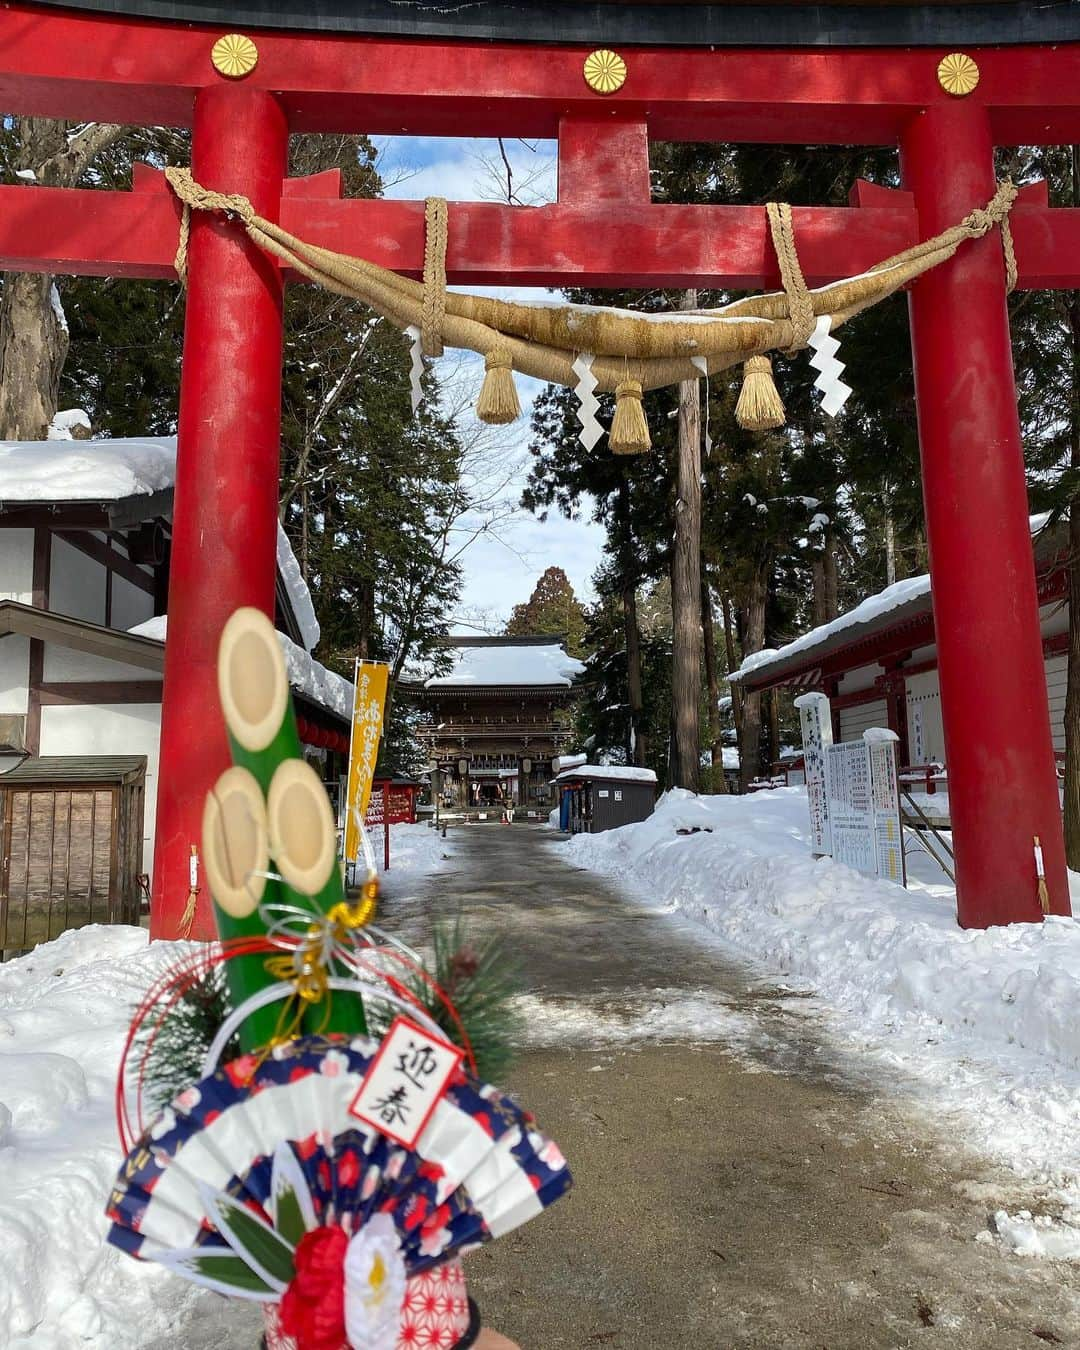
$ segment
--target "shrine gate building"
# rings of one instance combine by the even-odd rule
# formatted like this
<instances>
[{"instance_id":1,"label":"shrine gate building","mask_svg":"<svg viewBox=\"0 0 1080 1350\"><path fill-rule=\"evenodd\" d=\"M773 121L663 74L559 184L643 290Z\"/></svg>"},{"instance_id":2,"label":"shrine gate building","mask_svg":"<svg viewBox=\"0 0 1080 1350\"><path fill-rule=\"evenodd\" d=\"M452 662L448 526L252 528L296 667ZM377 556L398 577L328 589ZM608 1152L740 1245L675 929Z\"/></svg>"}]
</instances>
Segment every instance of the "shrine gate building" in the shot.
<instances>
[{"instance_id":1,"label":"shrine gate building","mask_svg":"<svg viewBox=\"0 0 1080 1350\"><path fill-rule=\"evenodd\" d=\"M527 817L530 811L544 815L552 802L552 760L572 741L572 708L576 695L573 682L586 670L582 662L568 655L560 636L545 635L532 637L469 637L448 639L447 645L453 655L453 666L445 673L405 687L403 691L420 709L419 737L432 761L438 765L442 805L455 811L486 812L508 802Z\"/></svg>"}]
</instances>

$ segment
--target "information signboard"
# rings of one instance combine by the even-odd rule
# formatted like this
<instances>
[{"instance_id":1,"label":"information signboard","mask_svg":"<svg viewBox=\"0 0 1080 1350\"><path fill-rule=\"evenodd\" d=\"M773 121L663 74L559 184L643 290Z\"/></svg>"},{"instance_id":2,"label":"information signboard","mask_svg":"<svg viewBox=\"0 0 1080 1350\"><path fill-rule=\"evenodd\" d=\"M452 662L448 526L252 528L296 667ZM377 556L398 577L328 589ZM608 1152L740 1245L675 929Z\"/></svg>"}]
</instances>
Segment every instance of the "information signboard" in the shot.
<instances>
[{"instance_id":1,"label":"information signboard","mask_svg":"<svg viewBox=\"0 0 1080 1350\"><path fill-rule=\"evenodd\" d=\"M829 701L823 694L808 694L795 699L801 718L810 818L811 847L815 854L826 855L867 875L882 877L901 885L906 884L894 734L884 729L869 729L861 740L833 745Z\"/></svg>"},{"instance_id":2,"label":"information signboard","mask_svg":"<svg viewBox=\"0 0 1080 1350\"><path fill-rule=\"evenodd\" d=\"M831 839L825 776L825 752L834 743L830 708L827 696L821 693L808 693L798 697L793 701L799 711L804 755L805 775L810 814L811 848L816 855L831 854Z\"/></svg>"}]
</instances>

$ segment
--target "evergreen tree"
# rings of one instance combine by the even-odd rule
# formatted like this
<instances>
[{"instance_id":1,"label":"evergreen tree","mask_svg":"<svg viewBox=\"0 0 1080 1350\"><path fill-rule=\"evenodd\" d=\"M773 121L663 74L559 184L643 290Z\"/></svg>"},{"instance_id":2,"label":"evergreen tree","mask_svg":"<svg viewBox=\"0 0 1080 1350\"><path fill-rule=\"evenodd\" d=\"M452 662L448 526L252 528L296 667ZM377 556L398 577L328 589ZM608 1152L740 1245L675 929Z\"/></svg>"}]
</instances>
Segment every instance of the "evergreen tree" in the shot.
<instances>
[{"instance_id":1,"label":"evergreen tree","mask_svg":"<svg viewBox=\"0 0 1080 1350\"><path fill-rule=\"evenodd\" d=\"M540 577L528 601L514 606L505 630L509 636L528 636L548 634L559 634L565 638L568 652L576 657L582 654L586 622L585 609L577 599L572 586L564 570L557 566L550 566Z\"/></svg>"}]
</instances>

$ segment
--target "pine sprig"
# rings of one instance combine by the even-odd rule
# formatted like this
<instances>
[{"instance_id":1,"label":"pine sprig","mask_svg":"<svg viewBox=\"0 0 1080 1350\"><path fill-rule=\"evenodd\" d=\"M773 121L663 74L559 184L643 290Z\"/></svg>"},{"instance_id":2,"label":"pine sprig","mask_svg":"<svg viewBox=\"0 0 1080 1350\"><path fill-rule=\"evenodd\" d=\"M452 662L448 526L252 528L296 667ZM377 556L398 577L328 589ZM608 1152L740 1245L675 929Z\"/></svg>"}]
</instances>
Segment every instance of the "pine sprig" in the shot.
<instances>
[{"instance_id":1,"label":"pine sprig","mask_svg":"<svg viewBox=\"0 0 1080 1350\"><path fill-rule=\"evenodd\" d=\"M516 963L507 957L502 940L497 936L474 940L461 913L452 919L435 921L432 934L433 958L429 973L454 1004L475 1055L479 1078L498 1084L510 1069L514 1056L514 1044L521 1030L521 1018L512 1001L519 990L520 977ZM421 1000L427 1012L451 1042L461 1044L457 1025L429 986L417 976L412 991Z\"/></svg>"},{"instance_id":2,"label":"pine sprig","mask_svg":"<svg viewBox=\"0 0 1080 1350\"><path fill-rule=\"evenodd\" d=\"M155 1111L160 1110L179 1093L201 1079L205 1057L216 1034L231 1011L223 969L210 966L178 1000L158 1026L155 1018L143 1023L136 1041L136 1063L146 1056L143 1074L143 1088L148 1106ZM223 1052L222 1063L240 1055L239 1040L234 1034Z\"/></svg>"}]
</instances>

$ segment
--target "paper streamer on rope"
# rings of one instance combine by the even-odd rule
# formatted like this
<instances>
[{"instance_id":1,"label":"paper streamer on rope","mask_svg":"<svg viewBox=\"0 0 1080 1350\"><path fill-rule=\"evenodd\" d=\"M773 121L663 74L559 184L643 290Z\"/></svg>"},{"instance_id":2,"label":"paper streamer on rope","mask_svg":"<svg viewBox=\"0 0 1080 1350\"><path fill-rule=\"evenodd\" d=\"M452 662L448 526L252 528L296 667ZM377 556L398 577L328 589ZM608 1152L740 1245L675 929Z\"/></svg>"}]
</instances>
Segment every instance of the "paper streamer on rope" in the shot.
<instances>
[{"instance_id":1,"label":"paper streamer on rope","mask_svg":"<svg viewBox=\"0 0 1080 1350\"><path fill-rule=\"evenodd\" d=\"M580 353L573 362L571 367L578 377L578 382L573 389L578 399L577 417L581 425L579 439L587 450L591 450L603 434L603 428L598 419L599 402L595 393L598 381L592 372L594 356L588 353Z\"/></svg>"},{"instance_id":2,"label":"paper streamer on rope","mask_svg":"<svg viewBox=\"0 0 1080 1350\"><path fill-rule=\"evenodd\" d=\"M845 404L853 389L839 378L846 366L835 357L840 345L838 340L830 335L831 317L823 314L818 319L814 330L807 339L807 343L814 351L809 364L820 372L813 385L823 394L821 408L829 417L835 417Z\"/></svg>"},{"instance_id":3,"label":"paper streamer on rope","mask_svg":"<svg viewBox=\"0 0 1080 1350\"><path fill-rule=\"evenodd\" d=\"M412 411L415 414L423 400L422 377L424 372L421 331L419 327L414 325L410 325L405 328L405 332L410 341L410 382Z\"/></svg>"}]
</instances>

